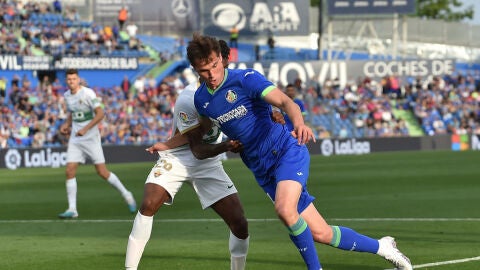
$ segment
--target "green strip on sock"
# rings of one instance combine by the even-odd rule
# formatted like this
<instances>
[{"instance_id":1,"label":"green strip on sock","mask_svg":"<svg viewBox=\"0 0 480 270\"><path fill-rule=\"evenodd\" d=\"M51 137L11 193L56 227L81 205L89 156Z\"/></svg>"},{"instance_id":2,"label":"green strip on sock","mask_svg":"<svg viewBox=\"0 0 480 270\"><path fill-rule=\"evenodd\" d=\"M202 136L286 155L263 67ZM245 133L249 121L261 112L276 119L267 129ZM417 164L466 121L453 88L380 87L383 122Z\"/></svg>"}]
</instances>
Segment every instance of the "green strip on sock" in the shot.
<instances>
[{"instance_id":1,"label":"green strip on sock","mask_svg":"<svg viewBox=\"0 0 480 270\"><path fill-rule=\"evenodd\" d=\"M331 227L333 231L333 235L332 239L330 243L330 245L334 247L338 247L340 243L341 237L341 232L339 227L337 226L331 226Z\"/></svg>"},{"instance_id":2,"label":"green strip on sock","mask_svg":"<svg viewBox=\"0 0 480 270\"><path fill-rule=\"evenodd\" d=\"M300 235L307 227L307 224L302 217L299 217L299 218L296 223L291 226L287 227L291 235L296 236Z\"/></svg>"}]
</instances>

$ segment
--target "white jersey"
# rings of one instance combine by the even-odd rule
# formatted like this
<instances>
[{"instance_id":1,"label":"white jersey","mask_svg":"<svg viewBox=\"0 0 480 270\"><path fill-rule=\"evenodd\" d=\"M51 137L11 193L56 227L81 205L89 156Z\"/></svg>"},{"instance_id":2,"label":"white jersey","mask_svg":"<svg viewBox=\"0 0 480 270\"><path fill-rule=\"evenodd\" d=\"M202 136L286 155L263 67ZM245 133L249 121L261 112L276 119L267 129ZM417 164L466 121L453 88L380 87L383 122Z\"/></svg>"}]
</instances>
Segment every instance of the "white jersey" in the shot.
<instances>
[{"instance_id":1,"label":"white jersey","mask_svg":"<svg viewBox=\"0 0 480 270\"><path fill-rule=\"evenodd\" d=\"M174 110L173 129L173 134L178 129L181 134L184 134L200 125L199 116L194 105L194 95L197 88L197 83L192 83L184 88L178 97L175 104ZM219 156L214 157L201 160L196 159L192 153L189 146L185 145L171 150L169 151L182 162L183 165L188 166L199 166L205 164L220 163L221 161ZM220 142L222 138L220 129L215 124L210 131L202 137L205 143L216 143Z\"/></svg>"},{"instance_id":2,"label":"white jersey","mask_svg":"<svg viewBox=\"0 0 480 270\"><path fill-rule=\"evenodd\" d=\"M92 89L82 86L77 92L76 94L72 94L70 90L66 91L64 95L67 109L71 114L72 118L72 128L71 132L70 141L74 142L77 141L83 141L91 139L100 137L100 133L98 128L92 128L87 131L83 136L74 136L77 132L88 124L94 117L94 112L95 108L101 106L101 102Z\"/></svg>"}]
</instances>

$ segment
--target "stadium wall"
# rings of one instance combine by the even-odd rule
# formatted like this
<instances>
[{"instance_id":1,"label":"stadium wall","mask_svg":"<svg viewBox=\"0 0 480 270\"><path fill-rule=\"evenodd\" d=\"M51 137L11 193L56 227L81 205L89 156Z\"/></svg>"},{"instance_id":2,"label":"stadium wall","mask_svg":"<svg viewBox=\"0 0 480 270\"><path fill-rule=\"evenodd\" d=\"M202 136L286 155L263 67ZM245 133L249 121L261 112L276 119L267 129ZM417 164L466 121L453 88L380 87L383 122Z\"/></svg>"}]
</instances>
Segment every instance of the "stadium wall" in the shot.
<instances>
[{"instance_id":1,"label":"stadium wall","mask_svg":"<svg viewBox=\"0 0 480 270\"><path fill-rule=\"evenodd\" d=\"M415 137L379 138L355 139L328 139L320 140L315 143L311 142L307 146L312 155L322 155L326 156L339 155L360 155L381 152L404 151L424 151L447 150L457 151L472 150L480 150L480 138L476 135L442 135L441 136ZM18 168L53 167L61 167L66 165L66 147L58 148L42 148L0 149L0 168L14 170ZM104 152L106 159L109 163L150 162L155 162L158 156L150 154L145 151L145 145L114 146L104 146ZM238 154L228 153L228 158L239 158Z\"/></svg>"}]
</instances>

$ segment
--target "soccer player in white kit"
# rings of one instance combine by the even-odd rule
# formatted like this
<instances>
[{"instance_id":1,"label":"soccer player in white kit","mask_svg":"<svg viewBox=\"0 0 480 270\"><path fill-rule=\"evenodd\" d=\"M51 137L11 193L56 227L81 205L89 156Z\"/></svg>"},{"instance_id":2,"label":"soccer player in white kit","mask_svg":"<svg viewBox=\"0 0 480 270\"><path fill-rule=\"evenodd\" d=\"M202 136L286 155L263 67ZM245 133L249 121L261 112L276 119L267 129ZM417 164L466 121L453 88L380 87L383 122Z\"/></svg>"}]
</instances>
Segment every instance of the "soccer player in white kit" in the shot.
<instances>
[{"instance_id":1,"label":"soccer player in white kit","mask_svg":"<svg viewBox=\"0 0 480 270\"><path fill-rule=\"evenodd\" d=\"M165 143L158 143L146 149L151 153L159 152L159 159L146 179L143 202L133 224L132 230L128 240L125 263L126 269L137 269L142 254L151 234L153 217L163 204L172 204L175 196L185 182L193 187L197 194L203 209L210 207L223 219L230 229L229 248L231 255L231 270L244 270L249 243L248 224L234 184L225 172L222 165L220 155L209 158L204 157L216 155L228 151L236 151L240 146L238 142L229 140L221 143L221 132L216 126L210 127L201 126L193 102L194 94L198 83L192 83L184 89L177 99L174 110L174 121L173 132L187 135L190 146L186 144L175 148L178 143L176 139L183 136L176 136ZM228 65L229 47L223 42L222 49L223 64ZM199 150L192 154L191 145L203 140ZM180 139L186 142L185 136ZM210 131L205 134L205 129Z\"/></svg>"},{"instance_id":2,"label":"soccer player in white kit","mask_svg":"<svg viewBox=\"0 0 480 270\"><path fill-rule=\"evenodd\" d=\"M130 212L135 214L136 210L136 204L131 192L127 190L119 179L114 173L109 171L106 166L101 141L100 133L97 125L104 117L104 112L101 106L101 102L93 90L81 85L78 70L69 68L66 72L66 80L69 90L65 92L64 96L69 114L67 119L60 129L63 134L70 134L67 151L66 180L66 188L68 203L68 208L65 212L58 214L59 218L78 218L77 203L77 189L76 172L79 163L85 163L87 158L91 160L95 167L98 174L120 192L126 202Z\"/></svg>"}]
</instances>

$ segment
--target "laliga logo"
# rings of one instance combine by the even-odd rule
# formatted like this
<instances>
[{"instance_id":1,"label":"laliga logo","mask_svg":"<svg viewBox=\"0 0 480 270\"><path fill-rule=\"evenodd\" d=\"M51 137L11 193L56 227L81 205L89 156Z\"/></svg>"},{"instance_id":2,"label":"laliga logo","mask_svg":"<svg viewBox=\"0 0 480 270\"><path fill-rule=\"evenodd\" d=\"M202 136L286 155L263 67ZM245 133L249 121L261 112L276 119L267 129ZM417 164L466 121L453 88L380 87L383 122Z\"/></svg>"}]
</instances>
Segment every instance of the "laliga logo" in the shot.
<instances>
[{"instance_id":1,"label":"laliga logo","mask_svg":"<svg viewBox=\"0 0 480 270\"><path fill-rule=\"evenodd\" d=\"M322 141L321 146L321 153L325 156L331 156L333 154L334 150L333 144L331 140L330 139L326 139Z\"/></svg>"},{"instance_id":2,"label":"laliga logo","mask_svg":"<svg viewBox=\"0 0 480 270\"><path fill-rule=\"evenodd\" d=\"M9 149L5 156L5 164L8 169L14 170L18 168L21 164L21 156L18 150L14 149Z\"/></svg>"},{"instance_id":3,"label":"laliga logo","mask_svg":"<svg viewBox=\"0 0 480 270\"><path fill-rule=\"evenodd\" d=\"M190 0L175 0L171 2L171 7L173 14L177 17L182 18L186 17L191 13L192 9L192 4Z\"/></svg>"},{"instance_id":4,"label":"laliga logo","mask_svg":"<svg viewBox=\"0 0 480 270\"><path fill-rule=\"evenodd\" d=\"M323 140L320 147L321 149L321 154L325 156L331 156L332 154L341 155L351 155L370 154L371 150L370 142L366 141L358 141L353 138L352 139L342 140L333 140L327 139Z\"/></svg>"},{"instance_id":5,"label":"laliga logo","mask_svg":"<svg viewBox=\"0 0 480 270\"><path fill-rule=\"evenodd\" d=\"M212 22L217 26L228 32L234 25L239 30L243 29L246 24L246 17L242 8L236 4L228 3L223 3L225 4L220 4L214 7L211 13L212 15Z\"/></svg>"}]
</instances>

